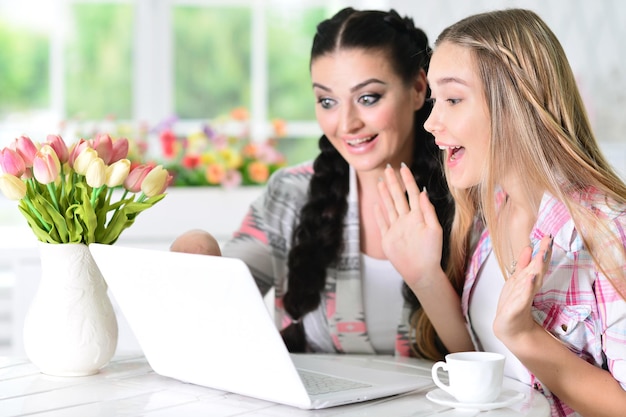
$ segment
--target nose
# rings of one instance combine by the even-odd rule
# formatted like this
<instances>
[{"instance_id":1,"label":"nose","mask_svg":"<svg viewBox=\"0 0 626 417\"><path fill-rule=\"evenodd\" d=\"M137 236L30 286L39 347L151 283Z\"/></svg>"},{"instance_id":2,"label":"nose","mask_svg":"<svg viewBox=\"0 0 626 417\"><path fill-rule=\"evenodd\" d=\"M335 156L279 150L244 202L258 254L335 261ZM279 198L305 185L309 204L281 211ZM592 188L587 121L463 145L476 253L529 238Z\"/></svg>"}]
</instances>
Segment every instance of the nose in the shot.
<instances>
[{"instance_id":1,"label":"nose","mask_svg":"<svg viewBox=\"0 0 626 417\"><path fill-rule=\"evenodd\" d=\"M441 123L440 118L436 109L434 105L429 116L424 123L424 129L434 135L437 131L441 130Z\"/></svg>"},{"instance_id":2,"label":"nose","mask_svg":"<svg viewBox=\"0 0 626 417\"><path fill-rule=\"evenodd\" d=\"M341 112L340 127L342 133L351 133L355 132L360 129L364 125L361 119L357 107L351 104L348 104L343 107Z\"/></svg>"}]
</instances>

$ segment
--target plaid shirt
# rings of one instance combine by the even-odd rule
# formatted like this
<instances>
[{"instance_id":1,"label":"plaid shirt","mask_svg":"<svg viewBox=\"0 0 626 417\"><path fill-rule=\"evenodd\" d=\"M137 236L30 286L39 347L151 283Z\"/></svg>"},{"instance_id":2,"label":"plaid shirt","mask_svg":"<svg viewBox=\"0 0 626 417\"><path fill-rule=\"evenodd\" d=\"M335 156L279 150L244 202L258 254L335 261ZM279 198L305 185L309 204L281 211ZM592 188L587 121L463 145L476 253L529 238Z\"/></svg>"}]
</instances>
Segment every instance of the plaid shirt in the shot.
<instances>
[{"instance_id":1,"label":"plaid shirt","mask_svg":"<svg viewBox=\"0 0 626 417\"><path fill-rule=\"evenodd\" d=\"M537 221L530 235L531 245L537 250L541 239L546 235L554 236L553 251L549 268L544 278L543 286L533 300L533 318L578 356L591 363L608 370L619 383L626 390L626 302L619 294L606 276L599 271L575 227L570 214L564 204L549 194L545 194L540 205ZM468 311L472 291L481 267L492 250L492 244L488 231L484 230L478 241L469 265L462 297L462 305L466 320L470 323ZM610 222L611 230L616 234L622 246L626 246L626 207L617 211L605 206L602 196L587 194L586 204ZM551 405L552 416L578 416L574 411L549 392L535 376L531 375L534 387L545 394ZM626 275L626 263L622 263L622 270ZM470 333L475 337L470 324Z\"/></svg>"}]
</instances>

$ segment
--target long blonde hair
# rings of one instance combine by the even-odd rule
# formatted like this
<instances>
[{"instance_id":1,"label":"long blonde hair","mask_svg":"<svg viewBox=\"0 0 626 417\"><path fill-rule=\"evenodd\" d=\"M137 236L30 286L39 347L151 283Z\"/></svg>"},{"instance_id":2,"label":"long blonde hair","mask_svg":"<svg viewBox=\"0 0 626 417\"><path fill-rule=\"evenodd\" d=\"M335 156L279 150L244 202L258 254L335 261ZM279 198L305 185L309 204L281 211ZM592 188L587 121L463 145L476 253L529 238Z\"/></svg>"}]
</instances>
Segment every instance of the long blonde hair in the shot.
<instances>
[{"instance_id":1,"label":"long blonde hair","mask_svg":"<svg viewBox=\"0 0 626 417\"><path fill-rule=\"evenodd\" d=\"M626 251L618 234L611 229L610 220L585 206L585 195L591 192L605 197L603 203L622 212L626 203L626 186L602 155L593 133L570 65L559 41L542 19L532 11L520 9L508 9L474 15L460 21L444 30L434 45L446 42L470 49L481 80L491 120L490 152L481 183L473 188L462 190L449 186L456 202L455 217L452 228L450 261L448 271L450 279L457 284L464 279L475 221L480 220L489 228L496 255L503 266L501 234L497 220L496 193L500 179L510 172L524 181L523 187L529 199L535 190L546 190L566 205L585 244L599 269L609 278L622 297L626 298Z\"/></svg>"}]
</instances>

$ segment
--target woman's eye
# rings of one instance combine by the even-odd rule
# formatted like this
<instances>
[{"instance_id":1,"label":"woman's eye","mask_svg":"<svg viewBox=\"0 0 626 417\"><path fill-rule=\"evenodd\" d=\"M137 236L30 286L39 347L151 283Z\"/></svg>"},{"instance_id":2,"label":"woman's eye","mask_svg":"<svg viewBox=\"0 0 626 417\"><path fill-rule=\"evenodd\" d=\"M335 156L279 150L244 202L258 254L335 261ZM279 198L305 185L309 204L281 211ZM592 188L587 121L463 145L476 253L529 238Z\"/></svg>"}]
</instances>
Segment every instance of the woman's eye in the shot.
<instances>
[{"instance_id":1,"label":"woman's eye","mask_svg":"<svg viewBox=\"0 0 626 417\"><path fill-rule=\"evenodd\" d=\"M329 98L327 98L323 97L318 99L318 103L320 104L322 108L327 109L331 108L335 101Z\"/></svg>"},{"instance_id":2,"label":"woman's eye","mask_svg":"<svg viewBox=\"0 0 626 417\"><path fill-rule=\"evenodd\" d=\"M376 103L381 98L381 94L367 94L367 95L360 96L358 101L363 104L367 106L370 106Z\"/></svg>"},{"instance_id":3,"label":"woman's eye","mask_svg":"<svg viewBox=\"0 0 626 417\"><path fill-rule=\"evenodd\" d=\"M447 99L446 101L452 105L454 105L460 103L461 99L451 98Z\"/></svg>"}]
</instances>

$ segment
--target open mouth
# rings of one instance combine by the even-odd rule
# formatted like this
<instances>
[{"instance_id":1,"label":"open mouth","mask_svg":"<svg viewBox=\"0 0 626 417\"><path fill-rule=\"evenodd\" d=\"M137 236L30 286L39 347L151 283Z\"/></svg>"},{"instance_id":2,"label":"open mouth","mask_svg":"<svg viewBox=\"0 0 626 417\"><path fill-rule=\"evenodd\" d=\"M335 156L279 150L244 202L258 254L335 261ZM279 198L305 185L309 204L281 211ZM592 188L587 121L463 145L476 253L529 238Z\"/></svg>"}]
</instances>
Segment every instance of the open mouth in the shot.
<instances>
[{"instance_id":1,"label":"open mouth","mask_svg":"<svg viewBox=\"0 0 626 417\"><path fill-rule=\"evenodd\" d=\"M349 146L356 147L361 145L365 143L368 143L372 141L377 138L377 134L373 136L367 137L350 140L345 141Z\"/></svg>"},{"instance_id":2,"label":"open mouth","mask_svg":"<svg viewBox=\"0 0 626 417\"><path fill-rule=\"evenodd\" d=\"M465 147L459 146L451 146L439 145L440 150L447 150L448 152L450 162L451 161L453 161L460 157L464 152Z\"/></svg>"}]
</instances>

